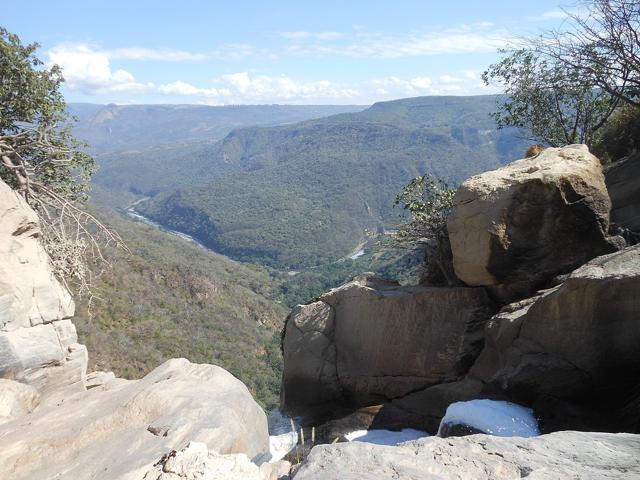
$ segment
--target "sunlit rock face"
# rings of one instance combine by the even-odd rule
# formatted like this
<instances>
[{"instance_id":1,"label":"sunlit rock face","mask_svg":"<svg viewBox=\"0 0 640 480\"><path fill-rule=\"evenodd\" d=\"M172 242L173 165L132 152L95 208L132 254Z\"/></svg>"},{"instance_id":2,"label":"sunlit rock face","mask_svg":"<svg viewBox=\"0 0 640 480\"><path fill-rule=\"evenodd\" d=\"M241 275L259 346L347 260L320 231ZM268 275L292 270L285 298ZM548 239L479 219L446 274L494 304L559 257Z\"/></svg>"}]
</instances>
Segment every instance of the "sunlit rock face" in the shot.
<instances>
[{"instance_id":1,"label":"sunlit rock face","mask_svg":"<svg viewBox=\"0 0 640 480\"><path fill-rule=\"evenodd\" d=\"M139 380L112 379L87 391L68 396L62 402L42 404L30 413L3 424L0 439L0 470L11 479L53 478L62 470L70 478L86 479L95 478L141 479L152 466L173 449L181 449L190 442L200 442L210 451L220 455L240 454L259 463L268 458L269 442L266 416L243 383L225 370L217 366L191 363L184 359L171 359Z\"/></svg>"},{"instance_id":2,"label":"sunlit rock face","mask_svg":"<svg viewBox=\"0 0 640 480\"><path fill-rule=\"evenodd\" d=\"M459 188L454 198L455 206L452 216L447 223L456 275L469 285L490 287L495 296L506 301L523 298L533 293L556 275L569 272L594 257L615 251L622 246L622 239L608 236L610 203L600 162L584 145L571 145L563 148L548 148L535 157L519 160L496 170L486 172L468 179Z\"/></svg>"},{"instance_id":3,"label":"sunlit rock face","mask_svg":"<svg viewBox=\"0 0 640 480\"><path fill-rule=\"evenodd\" d=\"M78 343L75 327L70 319L74 312L74 304L69 293L54 276L49 264L48 257L39 240L40 234L37 215L16 192L0 181L0 378L12 379L34 386L43 398L53 395L61 396L83 390L87 361L87 349Z\"/></svg>"}]
</instances>

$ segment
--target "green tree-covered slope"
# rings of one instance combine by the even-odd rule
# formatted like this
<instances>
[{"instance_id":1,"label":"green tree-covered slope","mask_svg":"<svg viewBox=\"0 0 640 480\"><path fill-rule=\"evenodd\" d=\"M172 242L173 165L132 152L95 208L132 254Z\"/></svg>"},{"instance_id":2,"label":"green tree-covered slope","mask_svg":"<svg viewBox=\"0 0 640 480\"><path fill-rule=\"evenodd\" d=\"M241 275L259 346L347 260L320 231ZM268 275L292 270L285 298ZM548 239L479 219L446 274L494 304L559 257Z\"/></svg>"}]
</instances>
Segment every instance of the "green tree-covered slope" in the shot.
<instances>
[{"instance_id":1,"label":"green tree-covered slope","mask_svg":"<svg viewBox=\"0 0 640 480\"><path fill-rule=\"evenodd\" d=\"M138 207L143 213L168 226L193 235L215 250L242 260L266 264L278 268L301 268L329 263L347 255L362 239L365 229L390 228L397 222L397 212L392 209L394 196L410 178L428 172L454 183L474 174L523 156L526 145L514 129L498 130L488 113L495 109L496 97L423 97L379 103L362 112L342 114L285 126L237 129L217 144L160 153L152 159L143 155L125 159L128 165L137 159L144 165L154 162L163 179L149 181L143 171L124 181L128 188L154 198ZM113 187L109 179L99 176L100 184ZM118 160L122 172L125 162L121 156Z\"/></svg>"},{"instance_id":2,"label":"green tree-covered slope","mask_svg":"<svg viewBox=\"0 0 640 480\"><path fill-rule=\"evenodd\" d=\"M279 333L288 309L274 299L281 297L279 286L263 268L235 262L192 243L140 223L132 222L106 209L96 207L97 216L119 231L132 253L111 249L106 252L113 266L94 280L92 288L96 298L92 308L93 317L88 315L86 301L80 303L74 320L82 343L86 344L90 353L89 370L113 370L119 377L139 378L169 358L187 357L191 362L216 364L228 370L243 381L262 404L271 408L278 403L280 368Z\"/></svg>"}]
</instances>

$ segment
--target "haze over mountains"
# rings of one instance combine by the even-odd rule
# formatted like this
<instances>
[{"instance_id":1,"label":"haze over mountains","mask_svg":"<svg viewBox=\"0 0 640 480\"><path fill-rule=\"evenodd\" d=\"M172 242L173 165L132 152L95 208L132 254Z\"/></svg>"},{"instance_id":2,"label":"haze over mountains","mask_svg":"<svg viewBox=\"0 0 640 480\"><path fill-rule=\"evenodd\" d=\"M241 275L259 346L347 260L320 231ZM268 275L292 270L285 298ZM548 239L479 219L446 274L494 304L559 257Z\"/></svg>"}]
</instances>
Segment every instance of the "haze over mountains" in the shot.
<instances>
[{"instance_id":1,"label":"haze over mountains","mask_svg":"<svg viewBox=\"0 0 640 480\"><path fill-rule=\"evenodd\" d=\"M194 141L214 141L223 137L235 128L247 126L285 124L339 113L363 110L364 106L251 105L229 106L181 105L104 105L81 103L70 103L68 107L69 112L77 118L78 122L74 129L77 136L88 143L93 153L111 152L123 149L133 149Z\"/></svg>"},{"instance_id":2,"label":"haze over mountains","mask_svg":"<svg viewBox=\"0 0 640 480\"><path fill-rule=\"evenodd\" d=\"M421 97L378 103L362 111L338 114L291 124L295 116L318 114L346 107L226 107L218 112L234 116L234 122L225 123L219 116L209 122L201 116L210 115L206 107L106 107L88 123L81 119L77 135L97 141L98 148L105 148L105 127L110 125L112 138L109 149L127 147L131 150L98 155L100 169L94 181L106 191L152 197L137 207L141 212L167 226L191 234L213 249L240 260L264 264L281 269L295 269L327 264L349 254L369 230L392 228L398 221L399 211L392 208L395 195L411 178L429 172L452 183L522 156L526 145L514 129L499 130L489 115L495 108L496 96L468 97ZM237 128L216 143L212 140L234 125L251 121L281 125ZM90 111L88 106L74 106L79 110Z\"/></svg>"}]
</instances>

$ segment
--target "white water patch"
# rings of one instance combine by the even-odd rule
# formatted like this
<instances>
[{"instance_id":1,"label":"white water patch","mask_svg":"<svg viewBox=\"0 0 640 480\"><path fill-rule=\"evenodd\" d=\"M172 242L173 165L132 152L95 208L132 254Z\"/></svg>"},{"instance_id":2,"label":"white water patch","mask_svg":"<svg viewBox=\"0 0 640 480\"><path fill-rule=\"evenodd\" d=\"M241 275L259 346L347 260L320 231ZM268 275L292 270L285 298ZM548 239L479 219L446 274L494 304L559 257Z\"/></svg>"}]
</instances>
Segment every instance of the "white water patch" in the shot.
<instances>
[{"instance_id":1,"label":"white water patch","mask_svg":"<svg viewBox=\"0 0 640 480\"><path fill-rule=\"evenodd\" d=\"M363 249L361 249L359 250L350 256L349 255L349 259L354 260L364 255L365 254L365 250Z\"/></svg>"},{"instance_id":2,"label":"white water patch","mask_svg":"<svg viewBox=\"0 0 640 480\"><path fill-rule=\"evenodd\" d=\"M277 409L268 413L269 445L271 457L268 462L273 463L283 458L294 449L298 441L297 425L293 422L291 418L284 415Z\"/></svg>"},{"instance_id":3,"label":"white water patch","mask_svg":"<svg viewBox=\"0 0 640 480\"><path fill-rule=\"evenodd\" d=\"M492 435L507 437L511 436L530 437L540 435L538 425L531 409L506 401L497 401L484 399L461 402L450 404L441 422L439 427L449 423L465 425Z\"/></svg>"},{"instance_id":4,"label":"white water patch","mask_svg":"<svg viewBox=\"0 0 640 480\"><path fill-rule=\"evenodd\" d=\"M208 248L193 237L185 233L170 229L165 227L159 223L152 220L139 213L134 209L134 205L145 199L141 199L130 206L125 210L126 214L133 219L175 236L177 236L185 240L195 244L203 248Z\"/></svg>"},{"instance_id":5,"label":"white water patch","mask_svg":"<svg viewBox=\"0 0 640 480\"><path fill-rule=\"evenodd\" d=\"M383 445L395 446L400 443L419 439L430 436L429 434L423 431L407 428L400 431L395 431L379 429L363 430L352 431L344 436L350 442L355 441Z\"/></svg>"}]
</instances>

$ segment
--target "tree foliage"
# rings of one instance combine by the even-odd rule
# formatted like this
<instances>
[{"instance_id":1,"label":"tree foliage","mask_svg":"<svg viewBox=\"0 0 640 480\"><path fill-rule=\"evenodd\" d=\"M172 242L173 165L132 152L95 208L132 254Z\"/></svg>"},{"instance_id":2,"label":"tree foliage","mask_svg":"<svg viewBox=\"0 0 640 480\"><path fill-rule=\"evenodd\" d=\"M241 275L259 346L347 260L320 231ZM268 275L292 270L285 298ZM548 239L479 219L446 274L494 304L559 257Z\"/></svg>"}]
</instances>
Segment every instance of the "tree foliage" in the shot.
<instances>
[{"instance_id":1,"label":"tree foliage","mask_svg":"<svg viewBox=\"0 0 640 480\"><path fill-rule=\"evenodd\" d=\"M550 31L538 37L523 40L519 49L510 50L503 60L489 67L483 77L486 83L504 86L507 97L494 116L499 125L521 127L534 139L555 146L573 143L585 143L592 147L597 132L616 109L625 104L640 107L640 3L636 0L581 0L573 10L565 10L566 20L560 29Z\"/></svg>"},{"instance_id":2,"label":"tree foliage","mask_svg":"<svg viewBox=\"0 0 640 480\"><path fill-rule=\"evenodd\" d=\"M95 161L81 150L82 145L71 134L71 120L65 111L65 102L60 89L64 78L58 65L48 68L35 55L38 44L23 45L17 36L0 27L0 178L17 191L32 205L40 217L44 243L56 273L62 280L77 280L81 291L88 289L88 269L85 262L88 256L101 259L100 245L106 243L120 243L119 237L78 205L85 200L91 177L95 169Z\"/></svg>"},{"instance_id":3,"label":"tree foliage","mask_svg":"<svg viewBox=\"0 0 640 480\"><path fill-rule=\"evenodd\" d=\"M577 9L565 11L567 19L563 24L562 30L556 30L542 36L533 42L534 47L543 54L569 69L585 82L629 104L640 106L640 3L636 0L581 0Z\"/></svg>"},{"instance_id":4,"label":"tree foliage","mask_svg":"<svg viewBox=\"0 0 640 480\"><path fill-rule=\"evenodd\" d=\"M640 151L640 108L630 104L626 104L617 110L611 117L601 130L599 130L594 140L592 151L605 163L620 159L630 154L635 151Z\"/></svg>"},{"instance_id":5,"label":"tree foliage","mask_svg":"<svg viewBox=\"0 0 640 480\"><path fill-rule=\"evenodd\" d=\"M486 84L497 84L504 87L506 96L493 116L500 126L512 126L521 128L532 141L541 141L552 146L580 143L591 145L596 131L601 128L617 106L619 99L606 91L596 88L590 80L585 78L576 70L569 68L564 64L535 48L522 48L511 52L499 62L490 66L483 76Z\"/></svg>"},{"instance_id":6,"label":"tree foliage","mask_svg":"<svg viewBox=\"0 0 640 480\"><path fill-rule=\"evenodd\" d=\"M426 250L427 261L435 263L441 276L448 285L458 283L451 264L451 253L446 222L452 210L455 190L442 180L436 178L429 174L425 174L411 180L396 197L395 204L401 205L404 210L409 213L409 219L400 225L393 239L396 244L405 246L422 248Z\"/></svg>"}]
</instances>

